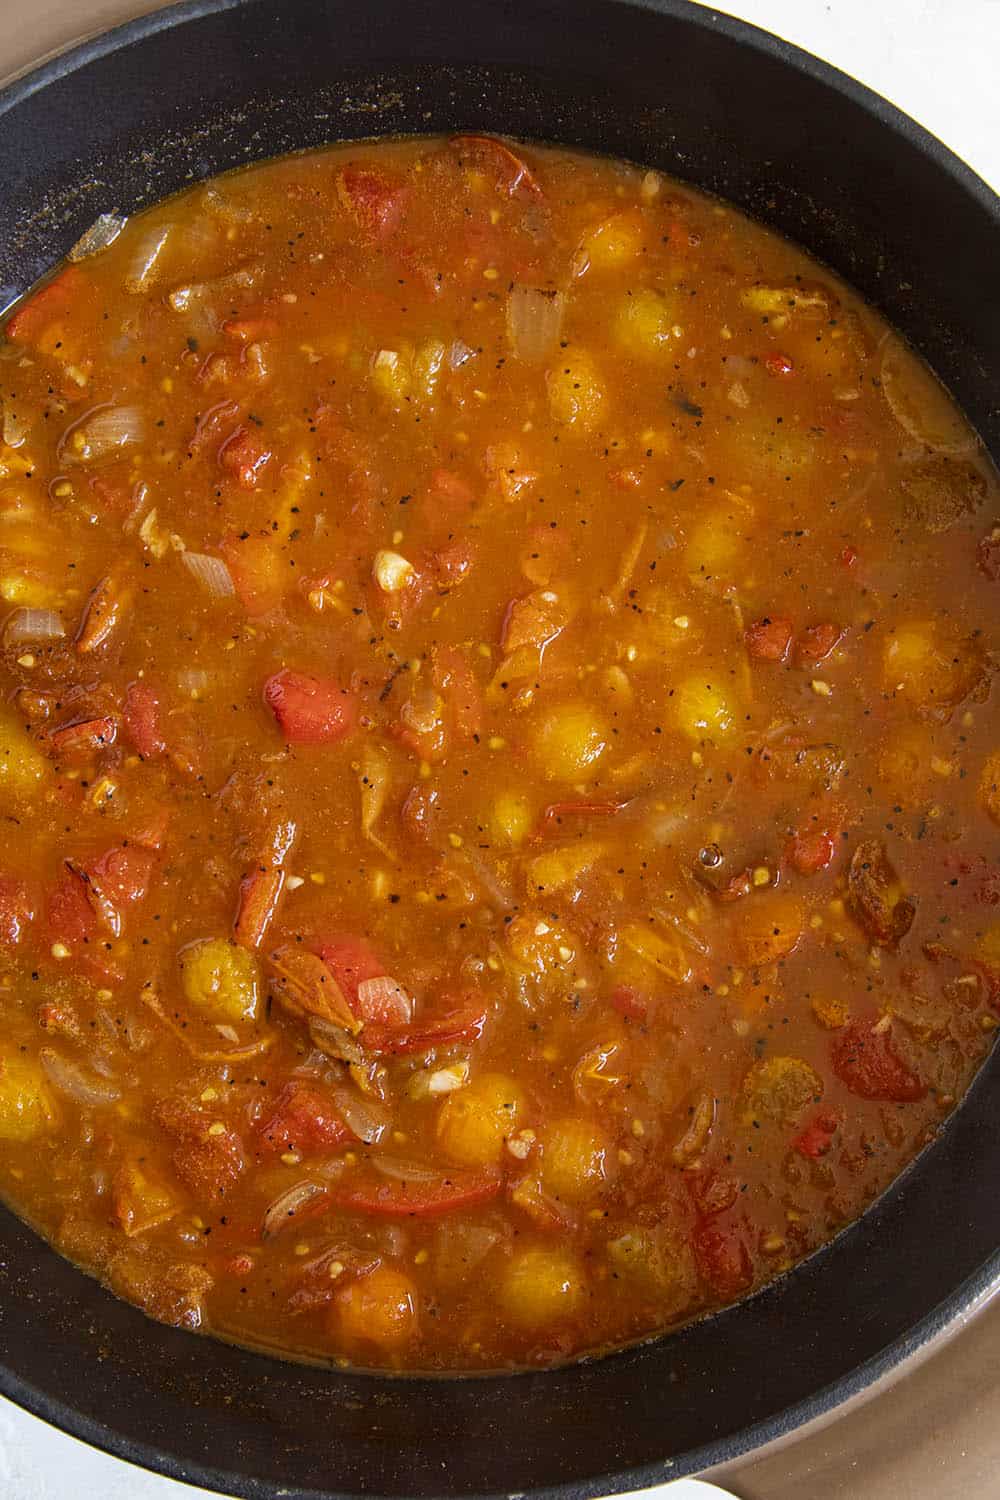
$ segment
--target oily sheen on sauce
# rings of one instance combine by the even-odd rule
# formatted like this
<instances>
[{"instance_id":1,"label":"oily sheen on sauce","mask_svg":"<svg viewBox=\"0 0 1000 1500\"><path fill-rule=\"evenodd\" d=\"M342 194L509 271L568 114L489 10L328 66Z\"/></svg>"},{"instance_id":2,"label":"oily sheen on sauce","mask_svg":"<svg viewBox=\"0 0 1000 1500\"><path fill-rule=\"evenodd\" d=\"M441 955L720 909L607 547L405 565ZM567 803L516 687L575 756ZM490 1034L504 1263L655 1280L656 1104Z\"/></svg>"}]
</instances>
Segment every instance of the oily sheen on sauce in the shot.
<instances>
[{"instance_id":1,"label":"oily sheen on sauce","mask_svg":"<svg viewBox=\"0 0 1000 1500\"><path fill-rule=\"evenodd\" d=\"M1000 549L997 478L975 436L929 373L869 307L797 249L733 210L643 168L558 150L465 136L340 147L268 163L201 185L123 225L112 216L7 318L2 360L0 770L6 837L0 861L0 1187L61 1251L158 1319L295 1356L383 1369L463 1371L548 1365L646 1337L745 1296L852 1221L940 1129L992 1044L1000 1006L1000 746L992 703Z\"/></svg>"}]
</instances>

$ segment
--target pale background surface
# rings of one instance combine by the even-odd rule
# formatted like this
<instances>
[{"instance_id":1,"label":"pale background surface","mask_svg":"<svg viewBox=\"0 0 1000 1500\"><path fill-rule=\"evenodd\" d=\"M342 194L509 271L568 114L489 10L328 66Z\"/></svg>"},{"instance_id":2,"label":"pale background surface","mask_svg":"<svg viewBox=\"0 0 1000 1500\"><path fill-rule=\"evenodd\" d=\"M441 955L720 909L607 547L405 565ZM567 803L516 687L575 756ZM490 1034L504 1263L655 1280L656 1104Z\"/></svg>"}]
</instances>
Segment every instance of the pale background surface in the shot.
<instances>
[{"instance_id":1,"label":"pale background surface","mask_svg":"<svg viewBox=\"0 0 1000 1500\"><path fill-rule=\"evenodd\" d=\"M765 1457L735 1466L719 1478L745 1500L997 1500L1000 1495L1000 1298L943 1349L861 1407ZM818 54L886 95L945 141L990 182L1000 188L1000 100L995 61L1000 41L1000 0L730 0L725 8ZM200 1492L130 1468L63 1436L0 1399L0 1496L7 1500L195 1500ZM159 0L0 0L0 77L23 68L46 53L94 31L158 7ZM684 1482L658 1493L668 1500L697 1500Z\"/></svg>"}]
</instances>

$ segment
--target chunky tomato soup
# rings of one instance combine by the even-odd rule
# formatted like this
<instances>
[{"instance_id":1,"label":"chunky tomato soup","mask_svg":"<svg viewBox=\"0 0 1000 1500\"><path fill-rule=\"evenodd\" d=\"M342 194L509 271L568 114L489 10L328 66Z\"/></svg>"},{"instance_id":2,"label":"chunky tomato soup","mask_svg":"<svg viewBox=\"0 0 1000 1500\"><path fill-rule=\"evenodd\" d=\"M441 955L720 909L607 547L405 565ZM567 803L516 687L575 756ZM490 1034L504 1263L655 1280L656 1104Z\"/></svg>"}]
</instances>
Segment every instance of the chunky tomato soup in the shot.
<instances>
[{"instance_id":1,"label":"chunky tomato soup","mask_svg":"<svg viewBox=\"0 0 1000 1500\"><path fill-rule=\"evenodd\" d=\"M548 1364L650 1335L747 1295L853 1221L943 1125L993 1041L1000 1001L1000 741L991 702L1000 571L998 481L974 435L927 372L869 308L799 251L725 206L641 168L466 136L355 146L270 163L192 189L127 224L104 218L67 264L9 315L2 349L0 771L0 1181L5 1197L65 1253L157 1319L302 1357L403 1370L475 1370Z\"/></svg>"}]
</instances>

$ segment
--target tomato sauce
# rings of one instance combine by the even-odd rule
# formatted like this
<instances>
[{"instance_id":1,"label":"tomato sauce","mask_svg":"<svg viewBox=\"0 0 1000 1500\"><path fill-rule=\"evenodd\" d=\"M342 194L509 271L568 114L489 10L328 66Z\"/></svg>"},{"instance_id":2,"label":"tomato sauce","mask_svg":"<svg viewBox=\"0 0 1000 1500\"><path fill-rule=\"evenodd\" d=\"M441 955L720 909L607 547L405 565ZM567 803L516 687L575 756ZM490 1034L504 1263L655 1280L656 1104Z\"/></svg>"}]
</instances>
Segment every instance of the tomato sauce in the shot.
<instances>
[{"instance_id":1,"label":"tomato sauce","mask_svg":"<svg viewBox=\"0 0 1000 1500\"><path fill-rule=\"evenodd\" d=\"M7 318L0 356L0 796L0 1189L60 1250L158 1319L286 1354L365 1367L456 1372L547 1365L652 1335L746 1295L814 1250L863 1211L943 1126L993 1042L1000 1004L1000 745L993 705L1000 542L997 478L974 434L926 370L868 306L798 250L733 210L650 171L574 153L465 136L340 147L264 164L199 186L121 226L112 220Z\"/></svg>"}]
</instances>

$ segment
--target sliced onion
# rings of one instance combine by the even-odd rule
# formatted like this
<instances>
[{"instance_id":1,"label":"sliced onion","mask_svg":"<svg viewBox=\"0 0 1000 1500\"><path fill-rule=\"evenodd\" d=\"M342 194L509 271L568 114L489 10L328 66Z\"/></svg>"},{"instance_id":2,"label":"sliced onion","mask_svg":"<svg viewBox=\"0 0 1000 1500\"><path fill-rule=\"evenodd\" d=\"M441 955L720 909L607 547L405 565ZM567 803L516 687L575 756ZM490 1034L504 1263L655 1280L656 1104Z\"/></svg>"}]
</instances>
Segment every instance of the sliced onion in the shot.
<instances>
[{"instance_id":1,"label":"sliced onion","mask_svg":"<svg viewBox=\"0 0 1000 1500\"><path fill-rule=\"evenodd\" d=\"M515 356L526 361L536 363L543 360L556 349L561 332L566 296L557 290L515 285L508 298L506 316L507 331Z\"/></svg>"},{"instance_id":2,"label":"sliced onion","mask_svg":"<svg viewBox=\"0 0 1000 1500\"><path fill-rule=\"evenodd\" d=\"M375 834L374 830L384 808L390 787L391 775L388 757L379 746L368 744L362 752L358 769L361 810L361 826L364 836L386 852L385 847Z\"/></svg>"},{"instance_id":3,"label":"sliced onion","mask_svg":"<svg viewBox=\"0 0 1000 1500\"><path fill-rule=\"evenodd\" d=\"M357 987L358 1013L362 1016L376 1016L397 1025L407 1025L412 1019L414 1002L409 993L389 975L383 975L361 982Z\"/></svg>"},{"instance_id":4,"label":"sliced onion","mask_svg":"<svg viewBox=\"0 0 1000 1500\"><path fill-rule=\"evenodd\" d=\"M223 560L215 556L185 550L181 555L181 560L185 566L209 595L220 598L234 596L235 590L230 571Z\"/></svg>"},{"instance_id":5,"label":"sliced onion","mask_svg":"<svg viewBox=\"0 0 1000 1500\"><path fill-rule=\"evenodd\" d=\"M124 283L126 290L133 295L145 292L153 279L159 261L171 235L172 226L156 226L149 230L141 237L125 274Z\"/></svg>"},{"instance_id":6,"label":"sliced onion","mask_svg":"<svg viewBox=\"0 0 1000 1500\"><path fill-rule=\"evenodd\" d=\"M379 1173L390 1179L417 1184L441 1181L442 1174L439 1169L430 1168L424 1165L391 1157L372 1157L371 1163Z\"/></svg>"},{"instance_id":7,"label":"sliced onion","mask_svg":"<svg viewBox=\"0 0 1000 1500\"><path fill-rule=\"evenodd\" d=\"M315 1181L306 1179L293 1185L278 1196L267 1208L263 1217L261 1235L264 1240L273 1238L292 1221L301 1210L318 1195L325 1193L326 1188Z\"/></svg>"},{"instance_id":8,"label":"sliced onion","mask_svg":"<svg viewBox=\"0 0 1000 1500\"><path fill-rule=\"evenodd\" d=\"M914 440L942 454L956 456L972 453L978 446L978 439L935 376L898 336L889 333L884 342L880 372L881 390L897 422Z\"/></svg>"},{"instance_id":9,"label":"sliced onion","mask_svg":"<svg viewBox=\"0 0 1000 1500\"><path fill-rule=\"evenodd\" d=\"M168 303L175 311L184 312L199 304L209 297L233 288L251 288L257 279L258 269L251 265L244 265L231 272L204 282L192 283L174 288L167 296Z\"/></svg>"},{"instance_id":10,"label":"sliced onion","mask_svg":"<svg viewBox=\"0 0 1000 1500\"><path fill-rule=\"evenodd\" d=\"M67 259L72 262L81 261L94 255L109 247L121 233L127 222L126 218L114 212L109 212L100 215L94 223L77 241L68 253Z\"/></svg>"},{"instance_id":11,"label":"sliced onion","mask_svg":"<svg viewBox=\"0 0 1000 1500\"><path fill-rule=\"evenodd\" d=\"M121 1090L117 1085L97 1078L91 1073L53 1049L42 1048L39 1055L40 1061L50 1081L61 1091L79 1103L90 1106L102 1106L112 1104L120 1098Z\"/></svg>"},{"instance_id":12,"label":"sliced onion","mask_svg":"<svg viewBox=\"0 0 1000 1500\"><path fill-rule=\"evenodd\" d=\"M27 437L28 429L28 422L11 409L5 401L3 405L2 440L8 447L16 449L23 445Z\"/></svg>"},{"instance_id":13,"label":"sliced onion","mask_svg":"<svg viewBox=\"0 0 1000 1500\"><path fill-rule=\"evenodd\" d=\"M4 643L9 646L57 640L65 637L65 630L60 616L54 610L23 607L16 610L9 617L4 628Z\"/></svg>"},{"instance_id":14,"label":"sliced onion","mask_svg":"<svg viewBox=\"0 0 1000 1500\"><path fill-rule=\"evenodd\" d=\"M57 454L61 461L69 463L93 463L114 456L123 448L142 441L145 433L143 413L137 408L104 403L91 409L71 424L62 435L57 446Z\"/></svg>"},{"instance_id":15,"label":"sliced onion","mask_svg":"<svg viewBox=\"0 0 1000 1500\"><path fill-rule=\"evenodd\" d=\"M453 342L448 353L448 364L452 370L459 368L476 355L475 351L463 341L459 339Z\"/></svg>"},{"instance_id":16,"label":"sliced onion","mask_svg":"<svg viewBox=\"0 0 1000 1500\"><path fill-rule=\"evenodd\" d=\"M369 1145L377 1143L391 1124L391 1117L388 1111L376 1104L362 1100L354 1089L339 1079L328 1080L328 1090L335 1108L347 1126L360 1140Z\"/></svg>"}]
</instances>

